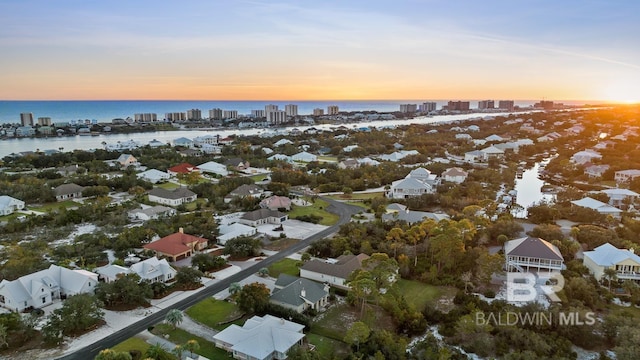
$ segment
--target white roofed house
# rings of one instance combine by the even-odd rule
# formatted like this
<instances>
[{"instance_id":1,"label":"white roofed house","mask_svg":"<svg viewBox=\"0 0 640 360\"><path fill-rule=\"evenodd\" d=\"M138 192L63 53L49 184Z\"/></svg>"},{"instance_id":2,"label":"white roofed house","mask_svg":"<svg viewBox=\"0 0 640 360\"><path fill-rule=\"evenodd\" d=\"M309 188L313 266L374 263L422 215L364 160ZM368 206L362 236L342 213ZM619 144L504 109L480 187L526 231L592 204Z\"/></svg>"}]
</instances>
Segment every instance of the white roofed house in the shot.
<instances>
[{"instance_id":1,"label":"white roofed house","mask_svg":"<svg viewBox=\"0 0 640 360\"><path fill-rule=\"evenodd\" d=\"M222 146L215 144L211 144L205 143L200 146L202 152L206 154L221 154L222 152Z\"/></svg>"},{"instance_id":2,"label":"white roofed house","mask_svg":"<svg viewBox=\"0 0 640 360\"><path fill-rule=\"evenodd\" d=\"M592 150L583 150L585 151L580 151L573 154L570 160L572 162L576 164L585 164L591 162L595 160L599 160L603 157L602 156L599 152Z\"/></svg>"},{"instance_id":3,"label":"white roofed house","mask_svg":"<svg viewBox=\"0 0 640 360\"><path fill-rule=\"evenodd\" d=\"M59 299L83 293L93 293L98 281L98 275L85 270L72 270L55 265L51 265L48 269L43 270L24 276L12 281L4 280L0 283L0 306L4 307L12 311L20 312L32 308L40 308L51 304L55 299Z\"/></svg>"},{"instance_id":4,"label":"white roofed house","mask_svg":"<svg viewBox=\"0 0 640 360\"><path fill-rule=\"evenodd\" d=\"M610 167L608 164L597 165L589 164L585 164L584 169L584 174L585 174L591 178L601 178L604 174Z\"/></svg>"},{"instance_id":5,"label":"white roofed house","mask_svg":"<svg viewBox=\"0 0 640 360\"><path fill-rule=\"evenodd\" d=\"M461 168L457 167L447 169L442 173L441 178L445 181L452 182L460 184L461 183L465 181L468 175L466 171Z\"/></svg>"},{"instance_id":6,"label":"white roofed house","mask_svg":"<svg viewBox=\"0 0 640 360\"><path fill-rule=\"evenodd\" d=\"M303 162L310 162L317 161L318 159L316 155L304 151L299 153L298 153L291 156L292 161Z\"/></svg>"},{"instance_id":7,"label":"white roofed house","mask_svg":"<svg viewBox=\"0 0 640 360\"><path fill-rule=\"evenodd\" d=\"M195 142L192 140L185 137L181 137L176 139L173 141L174 146L179 146L189 148L194 148L195 146Z\"/></svg>"},{"instance_id":8,"label":"white roofed house","mask_svg":"<svg viewBox=\"0 0 640 360\"><path fill-rule=\"evenodd\" d=\"M422 168L418 168L413 170L403 179L395 181L391 184L390 188L386 193L387 198L400 199L404 199L404 198L420 196L424 194L433 193L435 190L435 186L438 182L437 176L435 174L431 174L429 170Z\"/></svg>"},{"instance_id":9,"label":"white roofed house","mask_svg":"<svg viewBox=\"0 0 640 360\"><path fill-rule=\"evenodd\" d=\"M225 245L227 241L238 237L245 236L250 237L256 235L257 229L251 226L239 223L231 223L233 224L221 225L219 227L219 236L217 236L217 242L222 245Z\"/></svg>"},{"instance_id":10,"label":"white roofed house","mask_svg":"<svg viewBox=\"0 0 640 360\"><path fill-rule=\"evenodd\" d=\"M633 204L637 200L640 195L637 193L628 189L618 188L610 188L612 189L607 189L599 191L601 193L605 193L609 198L609 204L613 206L620 207L625 206L628 204Z\"/></svg>"},{"instance_id":11,"label":"white roofed house","mask_svg":"<svg viewBox=\"0 0 640 360\"><path fill-rule=\"evenodd\" d=\"M146 204L144 208L136 209L129 211L128 214L129 219L134 220L140 220L144 221L166 217L174 216L176 214L176 210L172 208L160 205L154 206L146 206Z\"/></svg>"},{"instance_id":12,"label":"white roofed house","mask_svg":"<svg viewBox=\"0 0 640 360\"><path fill-rule=\"evenodd\" d=\"M152 283L159 282L165 283L174 280L177 272L174 268L170 266L166 259L159 260L156 256L131 265L130 270L140 276L141 280L146 280Z\"/></svg>"},{"instance_id":13,"label":"white roofed house","mask_svg":"<svg viewBox=\"0 0 640 360\"><path fill-rule=\"evenodd\" d=\"M508 272L516 271L523 272L534 270L539 272L544 271L550 272L563 270L565 268L564 259L558 248L549 242L539 238L526 237L509 241L504 244L505 260L505 266Z\"/></svg>"},{"instance_id":14,"label":"white roofed house","mask_svg":"<svg viewBox=\"0 0 640 360\"><path fill-rule=\"evenodd\" d=\"M584 256L583 263L591 272L598 281L602 280L606 268L613 268L616 272L616 277L620 280L629 280L640 281L640 257L636 255L633 249L619 249L608 243L606 243L590 251L584 252Z\"/></svg>"},{"instance_id":15,"label":"white roofed house","mask_svg":"<svg viewBox=\"0 0 640 360\"><path fill-rule=\"evenodd\" d=\"M229 172L226 165L225 165L211 161L198 165L198 167L202 173L210 173L222 176L224 177L229 175Z\"/></svg>"},{"instance_id":16,"label":"white roofed house","mask_svg":"<svg viewBox=\"0 0 640 360\"><path fill-rule=\"evenodd\" d=\"M480 161L484 160L484 153L479 150L475 150L467 152L466 151L464 161L467 162L473 162Z\"/></svg>"},{"instance_id":17,"label":"white roofed house","mask_svg":"<svg viewBox=\"0 0 640 360\"><path fill-rule=\"evenodd\" d=\"M15 198L3 194L0 198L0 216L8 215L18 210L22 210L25 206L25 202Z\"/></svg>"},{"instance_id":18,"label":"white roofed house","mask_svg":"<svg viewBox=\"0 0 640 360\"><path fill-rule=\"evenodd\" d=\"M614 177L615 182L618 183L622 183L629 182L633 180L637 177L640 177L640 170L636 169L629 169L631 170L626 170L616 171Z\"/></svg>"},{"instance_id":19,"label":"white roofed house","mask_svg":"<svg viewBox=\"0 0 640 360\"><path fill-rule=\"evenodd\" d=\"M504 151L494 146L490 146L488 147L480 150L480 151L483 155L482 156L482 160L487 161L492 158L496 158L504 156Z\"/></svg>"},{"instance_id":20,"label":"white roofed house","mask_svg":"<svg viewBox=\"0 0 640 360\"><path fill-rule=\"evenodd\" d=\"M605 215L610 215L617 219L621 217L622 210L600 201L589 197L586 197L578 200L571 201L571 204L581 207L589 208L598 212Z\"/></svg>"},{"instance_id":21,"label":"white roofed house","mask_svg":"<svg viewBox=\"0 0 640 360\"><path fill-rule=\"evenodd\" d=\"M216 347L221 348L232 353L233 358L238 359L264 360L279 359L286 359L288 351L295 345L301 345L305 336L303 332L304 326L284 319L275 317L271 315L266 315L262 317L256 315L246 321L242 327L233 324L215 335L213 338Z\"/></svg>"},{"instance_id":22,"label":"white roofed house","mask_svg":"<svg viewBox=\"0 0 640 360\"><path fill-rule=\"evenodd\" d=\"M171 177L169 173L165 172L155 169L151 169L143 172L139 173L136 175L138 179L141 179L150 182L154 184L165 181L168 181Z\"/></svg>"}]
</instances>

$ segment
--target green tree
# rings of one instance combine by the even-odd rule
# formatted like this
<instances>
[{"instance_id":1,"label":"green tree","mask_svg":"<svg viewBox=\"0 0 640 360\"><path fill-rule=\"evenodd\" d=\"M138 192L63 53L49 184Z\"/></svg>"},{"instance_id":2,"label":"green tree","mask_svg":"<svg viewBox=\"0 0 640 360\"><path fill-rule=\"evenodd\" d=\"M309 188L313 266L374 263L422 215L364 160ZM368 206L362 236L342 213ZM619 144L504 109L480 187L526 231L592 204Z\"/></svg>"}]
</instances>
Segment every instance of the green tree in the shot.
<instances>
[{"instance_id":1,"label":"green tree","mask_svg":"<svg viewBox=\"0 0 640 360\"><path fill-rule=\"evenodd\" d=\"M99 308L102 304L95 296L88 294L78 294L67 298L63 303L62 307L53 311L49 316L46 323L43 327L43 334L47 342L52 343L58 343L62 340L62 336L85 331L103 320L104 312Z\"/></svg>"},{"instance_id":2,"label":"green tree","mask_svg":"<svg viewBox=\"0 0 640 360\"><path fill-rule=\"evenodd\" d=\"M193 353L199 350L200 348L200 346L197 340L191 339L192 340L188 340L183 346L184 349L190 352L191 356L192 357L193 357Z\"/></svg>"},{"instance_id":3,"label":"green tree","mask_svg":"<svg viewBox=\"0 0 640 360\"><path fill-rule=\"evenodd\" d=\"M101 300L107 307L118 307L124 305L129 308L134 308L138 306L143 306L148 304L148 300L153 296L153 290L148 282L141 281L140 277L136 274L131 273L121 277L110 283L99 283L96 287L95 293L97 298Z\"/></svg>"},{"instance_id":4,"label":"green tree","mask_svg":"<svg viewBox=\"0 0 640 360\"><path fill-rule=\"evenodd\" d=\"M4 347L8 347L7 336L8 338L8 329L6 325L2 324L0 324L0 348Z\"/></svg>"},{"instance_id":5,"label":"green tree","mask_svg":"<svg viewBox=\"0 0 640 360\"><path fill-rule=\"evenodd\" d=\"M359 269L352 273L347 283L351 289L348 296L352 297L361 304L361 318L364 316L365 304L368 298L372 296L376 296L378 289L371 273L367 271Z\"/></svg>"},{"instance_id":6,"label":"green tree","mask_svg":"<svg viewBox=\"0 0 640 360\"><path fill-rule=\"evenodd\" d=\"M234 282L230 284L229 289L229 293L232 295L234 295L239 292L242 288L239 282Z\"/></svg>"},{"instance_id":7,"label":"green tree","mask_svg":"<svg viewBox=\"0 0 640 360\"><path fill-rule=\"evenodd\" d=\"M404 239L405 235L403 229L398 227L393 227L388 233L386 237L386 240L391 242L391 246L394 252L394 258L397 257L397 249L404 243Z\"/></svg>"},{"instance_id":8,"label":"green tree","mask_svg":"<svg viewBox=\"0 0 640 360\"><path fill-rule=\"evenodd\" d=\"M184 289L194 289L202 286L201 279L204 274L200 270L187 266L177 268L176 279L176 283Z\"/></svg>"},{"instance_id":9,"label":"green tree","mask_svg":"<svg viewBox=\"0 0 640 360\"><path fill-rule=\"evenodd\" d=\"M298 345L294 345L287 353L287 359L292 360L320 360L320 354L316 351L310 351L305 347Z\"/></svg>"},{"instance_id":10,"label":"green tree","mask_svg":"<svg viewBox=\"0 0 640 360\"><path fill-rule=\"evenodd\" d=\"M132 360L132 356L127 352L126 351L120 352L115 351L111 349L104 349L99 352L94 359L95 360Z\"/></svg>"},{"instance_id":11,"label":"green tree","mask_svg":"<svg viewBox=\"0 0 640 360\"><path fill-rule=\"evenodd\" d=\"M171 324L174 330L176 329L177 325L178 325L183 322L184 316L181 310L176 309L172 309L167 312L167 313L165 317L165 321L170 324Z\"/></svg>"},{"instance_id":12,"label":"green tree","mask_svg":"<svg viewBox=\"0 0 640 360\"><path fill-rule=\"evenodd\" d=\"M241 236L234 239L230 239L225 243L224 254L229 255L233 258L243 258L255 256L258 254L260 247L260 240L245 236Z\"/></svg>"},{"instance_id":13,"label":"green tree","mask_svg":"<svg viewBox=\"0 0 640 360\"><path fill-rule=\"evenodd\" d=\"M351 327L347 331L344 337L343 341L353 346L356 345L356 351L359 351L360 344L365 343L368 339L370 335L370 329L364 322L358 321L353 323Z\"/></svg>"},{"instance_id":14,"label":"green tree","mask_svg":"<svg viewBox=\"0 0 640 360\"><path fill-rule=\"evenodd\" d=\"M614 268L610 267L608 267L604 269L603 274L603 278L607 280L608 282L608 290L611 291L611 282L617 280L617 272Z\"/></svg>"},{"instance_id":15,"label":"green tree","mask_svg":"<svg viewBox=\"0 0 640 360\"><path fill-rule=\"evenodd\" d=\"M148 358L156 360L172 360L173 356L166 350L163 347L160 343L157 343L152 345L148 348L147 349L145 353L145 357Z\"/></svg>"},{"instance_id":16,"label":"green tree","mask_svg":"<svg viewBox=\"0 0 640 360\"><path fill-rule=\"evenodd\" d=\"M236 300L240 309L248 313L260 313L265 310L269 303L270 291L263 283L254 282L243 286L242 290L238 294Z\"/></svg>"}]
</instances>

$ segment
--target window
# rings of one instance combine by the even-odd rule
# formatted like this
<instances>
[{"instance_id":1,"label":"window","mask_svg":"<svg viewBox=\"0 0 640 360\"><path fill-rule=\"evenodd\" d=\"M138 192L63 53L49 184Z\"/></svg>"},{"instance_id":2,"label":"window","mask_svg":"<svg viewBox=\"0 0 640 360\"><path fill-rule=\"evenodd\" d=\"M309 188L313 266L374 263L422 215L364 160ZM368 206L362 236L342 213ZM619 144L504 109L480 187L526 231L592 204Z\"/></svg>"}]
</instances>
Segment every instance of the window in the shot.
<instances>
[{"instance_id":1,"label":"window","mask_svg":"<svg viewBox=\"0 0 640 360\"><path fill-rule=\"evenodd\" d=\"M46 302L46 297L42 297L42 303L45 304Z\"/></svg>"}]
</instances>

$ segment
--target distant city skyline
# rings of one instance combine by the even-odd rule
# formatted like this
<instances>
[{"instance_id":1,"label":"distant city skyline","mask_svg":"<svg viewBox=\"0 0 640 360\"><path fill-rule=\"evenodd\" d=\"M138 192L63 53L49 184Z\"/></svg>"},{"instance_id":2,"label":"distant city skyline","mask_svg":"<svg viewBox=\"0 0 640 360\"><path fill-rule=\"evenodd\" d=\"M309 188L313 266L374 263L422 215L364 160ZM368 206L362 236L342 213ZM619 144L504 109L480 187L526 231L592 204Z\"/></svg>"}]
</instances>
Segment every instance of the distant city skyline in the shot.
<instances>
[{"instance_id":1,"label":"distant city skyline","mask_svg":"<svg viewBox=\"0 0 640 360\"><path fill-rule=\"evenodd\" d=\"M0 62L0 100L90 100L105 99L192 100L196 99L298 101L310 100L493 99L529 100L534 99L637 102L640 98L640 1L612 2L598 0L538 1L437 1L433 0L300 2L296 1L167 1L51 2L42 0L0 1L0 47L4 50Z\"/></svg>"}]
</instances>

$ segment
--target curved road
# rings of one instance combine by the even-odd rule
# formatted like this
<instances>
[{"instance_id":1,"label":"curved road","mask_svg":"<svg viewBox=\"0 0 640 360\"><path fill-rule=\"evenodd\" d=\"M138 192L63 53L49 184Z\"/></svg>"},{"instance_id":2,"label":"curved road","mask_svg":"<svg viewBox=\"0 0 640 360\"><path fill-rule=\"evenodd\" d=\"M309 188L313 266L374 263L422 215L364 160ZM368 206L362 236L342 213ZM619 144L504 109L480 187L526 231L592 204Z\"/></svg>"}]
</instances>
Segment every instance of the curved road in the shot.
<instances>
[{"instance_id":1,"label":"curved road","mask_svg":"<svg viewBox=\"0 0 640 360\"><path fill-rule=\"evenodd\" d=\"M163 321L168 311L173 308L184 310L209 297L229 287L232 282L237 282L255 273L260 269L280 260L306 247L312 242L326 237L338 231L341 225L348 223L353 215L363 211L361 207L342 203L328 198L322 198L331 204L326 210L339 215L339 221L331 227L302 240L298 243L249 267L204 289L176 303L170 308L163 309L90 345L75 352L58 358L58 360L81 360L92 359L103 349L112 347L132 337L153 325Z\"/></svg>"}]
</instances>

